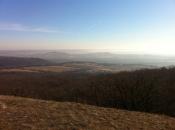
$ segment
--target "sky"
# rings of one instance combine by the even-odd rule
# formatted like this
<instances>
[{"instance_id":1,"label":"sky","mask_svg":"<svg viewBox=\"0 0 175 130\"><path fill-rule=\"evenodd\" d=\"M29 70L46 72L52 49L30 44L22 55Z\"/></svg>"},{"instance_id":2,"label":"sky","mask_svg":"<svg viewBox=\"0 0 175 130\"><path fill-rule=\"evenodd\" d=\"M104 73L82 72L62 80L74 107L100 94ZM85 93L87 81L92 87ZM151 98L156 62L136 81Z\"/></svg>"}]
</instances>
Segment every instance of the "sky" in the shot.
<instances>
[{"instance_id":1,"label":"sky","mask_svg":"<svg viewBox=\"0 0 175 130\"><path fill-rule=\"evenodd\" d=\"M107 50L112 52L123 53L155 54L171 55L175 55L175 0L0 0L0 50L14 50L37 49L41 50L43 49L47 50L65 49L82 49L103 50Z\"/></svg>"}]
</instances>

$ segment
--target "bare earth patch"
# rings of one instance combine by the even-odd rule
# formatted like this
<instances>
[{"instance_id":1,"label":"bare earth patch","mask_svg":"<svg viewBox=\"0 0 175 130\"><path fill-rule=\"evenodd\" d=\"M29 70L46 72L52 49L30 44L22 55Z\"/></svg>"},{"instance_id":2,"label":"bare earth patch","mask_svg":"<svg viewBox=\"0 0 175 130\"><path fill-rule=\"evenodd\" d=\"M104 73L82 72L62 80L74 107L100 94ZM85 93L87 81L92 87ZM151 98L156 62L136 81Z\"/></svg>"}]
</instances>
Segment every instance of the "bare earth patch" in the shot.
<instances>
[{"instance_id":1,"label":"bare earth patch","mask_svg":"<svg viewBox=\"0 0 175 130\"><path fill-rule=\"evenodd\" d=\"M76 103L64 102L57 102L38 100L8 96L0 96L0 130L59 130L175 130L175 118L170 117L144 113L138 112L132 112L123 110L106 108L98 107Z\"/></svg>"}]
</instances>

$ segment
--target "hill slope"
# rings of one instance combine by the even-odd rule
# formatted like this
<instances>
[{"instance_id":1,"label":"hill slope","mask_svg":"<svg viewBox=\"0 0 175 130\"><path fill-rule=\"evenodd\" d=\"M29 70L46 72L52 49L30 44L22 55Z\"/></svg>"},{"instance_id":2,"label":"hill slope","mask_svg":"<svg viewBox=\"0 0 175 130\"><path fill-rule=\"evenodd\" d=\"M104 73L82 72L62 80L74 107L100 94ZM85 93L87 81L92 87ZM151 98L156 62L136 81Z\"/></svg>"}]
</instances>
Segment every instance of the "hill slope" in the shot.
<instances>
[{"instance_id":1,"label":"hill slope","mask_svg":"<svg viewBox=\"0 0 175 130\"><path fill-rule=\"evenodd\" d=\"M12 57L0 56L0 67L13 67L28 66L36 66L49 65L53 65L56 64L49 61L43 59L37 58L33 58L17 57Z\"/></svg>"},{"instance_id":2,"label":"hill slope","mask_svg":"<svg viewBox=\"0 0 175 130\"><path fill-rule=\"evenodd\" d=\"M41 130L99 130L175 130L175 119L165 116L161 116L143 113L137 112L132 112L121 110L97 107L88 105L84 105L75 103L63 102L65 103L48 101L30 99L24 98L4 96L0 96L0 116L1 114L0 123L0 129L7 130Z\"/></svg>"}]
</instances>

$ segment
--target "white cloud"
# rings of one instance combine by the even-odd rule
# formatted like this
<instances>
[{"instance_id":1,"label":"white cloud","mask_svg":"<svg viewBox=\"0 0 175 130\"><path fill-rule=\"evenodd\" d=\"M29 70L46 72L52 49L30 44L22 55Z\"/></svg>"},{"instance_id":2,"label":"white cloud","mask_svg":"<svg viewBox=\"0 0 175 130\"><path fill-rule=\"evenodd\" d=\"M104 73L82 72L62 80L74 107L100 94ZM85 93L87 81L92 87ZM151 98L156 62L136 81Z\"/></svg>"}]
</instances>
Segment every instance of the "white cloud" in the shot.
<instances>
[{"instance_id":1,"label":"white cloud","mask_svg":"<svg viewBox=\"0 0 175 130\"><path fill-rule=\"evenodd\" d=\"M7 23L3 24L5 23L0 23L0 30L9 31L16 31L31 32L36 32L51 33L62 33L56 30L53 30L41 27L36 27L38 28L34 27L36 28L33 27L25 26L21 24L16 24L12 23L6 24Z\"/></svg>"}]
</instances>

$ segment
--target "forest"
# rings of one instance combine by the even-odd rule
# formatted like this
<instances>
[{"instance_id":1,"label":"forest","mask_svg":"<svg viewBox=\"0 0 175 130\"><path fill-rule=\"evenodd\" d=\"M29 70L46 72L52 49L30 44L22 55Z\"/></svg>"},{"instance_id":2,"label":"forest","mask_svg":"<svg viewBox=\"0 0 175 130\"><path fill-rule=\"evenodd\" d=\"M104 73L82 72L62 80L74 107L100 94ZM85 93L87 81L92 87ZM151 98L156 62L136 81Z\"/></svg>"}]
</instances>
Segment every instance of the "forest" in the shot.
<instances>
[{"instance_id":1,"label":"forest","mask_svg":"<svg viewBox=\"0 0 175 130\"><path fill-rule=\"evenodd\" d=\"M61 73L47 72L42 73L12 72L14 73L2 72L0 74L0 95L11 95L25 97L29 97L39 99L59 101L68 101L94 105L98 106L114 108L120 108L128 110L164 114L171 116L175 116L175 68L171 68L149 69L145 69L133 71L125 71L113 74L97 74L75 73Z\"/></svg>"}]
</instances>

